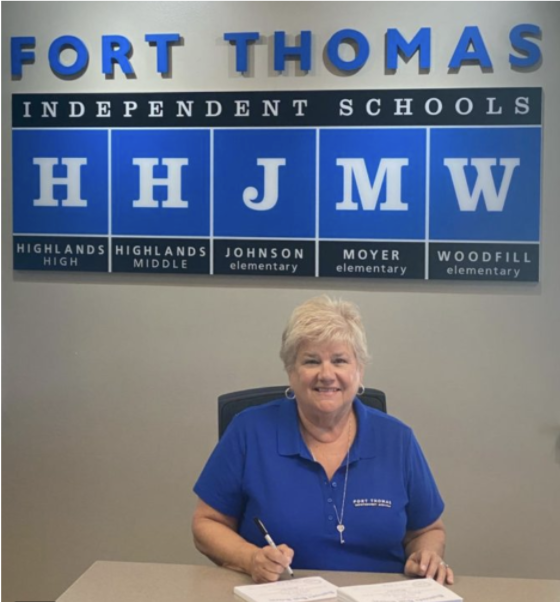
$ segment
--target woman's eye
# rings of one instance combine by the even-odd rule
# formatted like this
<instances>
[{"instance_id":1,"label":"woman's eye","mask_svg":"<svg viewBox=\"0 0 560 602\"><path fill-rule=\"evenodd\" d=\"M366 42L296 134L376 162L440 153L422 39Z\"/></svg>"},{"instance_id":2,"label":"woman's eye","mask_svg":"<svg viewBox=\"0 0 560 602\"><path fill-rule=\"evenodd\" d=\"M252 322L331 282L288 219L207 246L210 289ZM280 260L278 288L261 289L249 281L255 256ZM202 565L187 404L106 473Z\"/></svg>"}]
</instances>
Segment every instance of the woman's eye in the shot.
<instances>
[{"instance_id":1,"label":"woman's eye","mask_svg":"<svg viewBox=\"0 0 560 602\"><path fill-rule=\"evenodd\" d=\"M317 360L309 359L304 361L305 364L317 364L318 362Z\"/></svg>"}]
</instances>

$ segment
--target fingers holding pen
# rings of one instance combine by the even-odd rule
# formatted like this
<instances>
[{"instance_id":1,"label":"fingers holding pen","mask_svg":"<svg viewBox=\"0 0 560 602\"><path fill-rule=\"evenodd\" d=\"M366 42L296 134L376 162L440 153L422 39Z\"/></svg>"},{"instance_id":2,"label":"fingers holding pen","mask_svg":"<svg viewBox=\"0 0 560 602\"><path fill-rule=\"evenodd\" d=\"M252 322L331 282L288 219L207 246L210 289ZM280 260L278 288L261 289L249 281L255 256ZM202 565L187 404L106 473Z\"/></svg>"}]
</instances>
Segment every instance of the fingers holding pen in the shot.
<instances>
[{"instance_id":1,"label":"fingers holding pen","mask_svg":"<svg viewBox=\"0 0 560 602\"><path fill-rule=\"evenodd\" d=\"M269 559L266 548L260 548L252 555L251 571L251 575L255 583L261 583L277 581L283 569L273 560Z\"/></svg>"},{"instance_id":2,"label":"fingers holding pen","mask_svg":"<svg viewBox=\"0 0 560 602\"><path fill-rule=\"evenodd\" d=\"M263 575L267 581L276 581L286 568L293 578L293 572L290 565L294 555L294 551L285 544L277 546L268 532L264 524L258 517L254 517L254 522L266 541L269 545L259 550L254 557L257 564L260 569L258 572L260 579ZM252 573L255 581L256 581L254 574Z\"/></svg>"},{"instance_id":3,"label":"fingers holding pen","mask_svg":"<svg viewBox=\"0 0 560 602\"><path fill-rule=\"evenodd\" d=\"M277 547L277 551L281 551L283 560L282 562L284 569L288 569L292 562L294 555L294 550L285 544L281 544Z\"/></svg>"},{"instance_id":4,"label":"fingers holding pen","mask_svg":"<svg viewBox=\"0 0 560 602\"><path fill-rule=\"evenodd\" d=\"M283 543L276 548L269 545L257 550L253 556L252 561L252 569L251 573L253 580L257 583L277 581L282 573L287 569L293 559L294 551Z\"/></svg>"}]
</instances>

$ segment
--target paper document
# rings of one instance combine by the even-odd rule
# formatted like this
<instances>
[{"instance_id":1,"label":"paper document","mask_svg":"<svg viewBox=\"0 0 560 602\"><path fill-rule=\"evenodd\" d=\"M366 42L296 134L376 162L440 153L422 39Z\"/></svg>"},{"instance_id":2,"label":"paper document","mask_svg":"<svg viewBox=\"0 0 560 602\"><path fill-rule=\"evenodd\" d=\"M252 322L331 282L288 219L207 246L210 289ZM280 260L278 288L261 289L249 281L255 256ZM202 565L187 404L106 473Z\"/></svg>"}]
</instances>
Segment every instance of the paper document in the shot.
<instances>
[{"instance_id":1,"label":"paper document","mask_svg":"<svg viewBox=\"0 0 560 602\"><path fill-rule=\"evenodd\" d=\"M413 579L415 580L344 587L338 589L338 600L345 602L463 602L462 598L449 589L431 579Z\"/></svg>"},{"instance_id":2,"label":"paper document","mask_svg":"<svg viewBox=\"0 0 560 602\"><path fill-rule=\"evenodd\" d=\"M320 577L304 577L263 584L242 586L238 586L234 587L234 593L238 596L250 602L312 602L332 599L336 599L337 593L337 587Z\"/></svg>"}]
</instances>

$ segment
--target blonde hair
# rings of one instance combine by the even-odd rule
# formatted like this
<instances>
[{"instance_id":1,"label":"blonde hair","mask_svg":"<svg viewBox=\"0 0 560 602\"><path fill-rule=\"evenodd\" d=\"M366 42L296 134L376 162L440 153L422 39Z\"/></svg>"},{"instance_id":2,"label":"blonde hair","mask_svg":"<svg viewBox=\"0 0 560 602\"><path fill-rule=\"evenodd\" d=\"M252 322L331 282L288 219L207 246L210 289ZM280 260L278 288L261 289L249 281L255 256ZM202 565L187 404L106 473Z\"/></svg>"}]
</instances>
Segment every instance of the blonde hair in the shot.
<instances>
[{"instance_id":1,"label":"blonde hair","mask_svg":"<svg viewBox=\"0 0 560 602\"><path fill-rule=\"evenodd\" d=\"M309 300L295 308L282 335L282 341L280 356L288 373L292 370L295 365L298 351L302 343L311 341L317 343L340 342L348 344L353 349L359 366L363 369L369 358L366 337L360 313L356 305L349 302L323 295Z\"/></svg>"}]
</instances>

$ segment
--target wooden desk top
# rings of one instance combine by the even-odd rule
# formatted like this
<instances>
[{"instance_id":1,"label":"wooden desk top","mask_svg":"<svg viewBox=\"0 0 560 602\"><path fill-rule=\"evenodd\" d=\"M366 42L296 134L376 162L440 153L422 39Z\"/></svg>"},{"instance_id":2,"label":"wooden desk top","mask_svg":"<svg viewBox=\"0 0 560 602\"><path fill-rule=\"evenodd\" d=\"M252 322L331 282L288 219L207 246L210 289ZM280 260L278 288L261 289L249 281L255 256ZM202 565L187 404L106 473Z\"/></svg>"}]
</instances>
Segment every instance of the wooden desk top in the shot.
<instances>
[{"instance_id":1,"label":"wooden desk top","mask_svg":"<svg viewBox=\"0 0 560 602\"><path fill-rule=\"evenodd\" d=\"M222 568L207 566L97 561L56 601L64 602L239 602L233 593L234 586L253 583L248 576ZM465 577L458 576L454 585L449 587L468 602L560 602L560 580L517 579L503 578ZM403 575L391 574L358 573L323 571L296 571L296 576L320 575L337 586L342 586L395 581L405 579Z\"/></svg>"}]
</instances>

